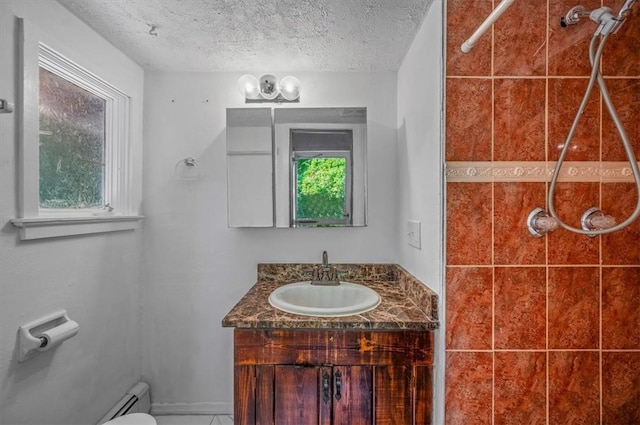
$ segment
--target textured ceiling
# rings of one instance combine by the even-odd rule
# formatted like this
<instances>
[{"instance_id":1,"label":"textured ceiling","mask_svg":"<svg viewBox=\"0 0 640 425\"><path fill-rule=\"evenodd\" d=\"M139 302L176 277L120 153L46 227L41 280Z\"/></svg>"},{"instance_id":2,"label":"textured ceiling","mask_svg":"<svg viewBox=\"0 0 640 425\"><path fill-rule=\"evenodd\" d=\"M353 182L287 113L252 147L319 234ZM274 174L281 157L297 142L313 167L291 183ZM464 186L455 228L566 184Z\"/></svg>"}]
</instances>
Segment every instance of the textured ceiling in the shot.
<instances>
[{"instance_id":1,"label":"textured ceiling","mask_svg":"<svg viewBox=\"0 0 640 425\"><path fill-rule=\"evenodd\" d=\"M391 71L397 70L427 11L433 0L57 0L65 7L85 22L119 49L148 70L185 71Z\"/></svg>"}]
</instances>

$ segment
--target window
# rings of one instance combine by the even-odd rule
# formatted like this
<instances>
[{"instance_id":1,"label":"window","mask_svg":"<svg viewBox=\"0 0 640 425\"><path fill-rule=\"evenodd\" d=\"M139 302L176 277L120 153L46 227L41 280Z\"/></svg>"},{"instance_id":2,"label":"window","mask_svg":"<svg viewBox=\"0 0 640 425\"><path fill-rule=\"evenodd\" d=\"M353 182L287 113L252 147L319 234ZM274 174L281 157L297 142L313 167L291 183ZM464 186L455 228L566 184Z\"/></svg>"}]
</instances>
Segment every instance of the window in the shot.
<instances>
[{"instance_id":1,"label":"window","mask_svg":"<svg viewBox=\"0 0 640 425\"><path fill-rule=\"evenodd\" d=\"M367 162L366 133L367 127L366 108L359 107L291 108L277 107L273 113L273 171L275 223L276 227L281 228L296 226L313 227L333 226L338 227L351 227L366 226L366 189L367 185L366 166ZM335 207L331 213L319 208L315 211L302 208L305 202L310 202L311 196L305 195L328 174L313 176L306 170L317 167L331 168L333 179L333 186L325 190L333 190L333 202L322 201L319 205L328 209ZM308 179L309 189L303 187Z\"/></svg>"},{"instance_id":2,"label":"window","mask_svg":"<svg viewBox=\"0 0 640 425\"><path fill-rule=\"evenodd\" d=\"M101 208L105 207L104 189L106 99L84 89L41 66L39 72L39 208L50 210L71 209L75 210Z\"/></svg>"},{"instance_id":3,"label":"window","mask_svg":"<svg viewBox=\"0 0 640 425\"><path fill-rule=\"evenodd\" d=\"M19 217L11 221L20 229L21 240L135 229L141 217L137 215L133 203L130 133L130 110L131 98L104 80L35 39L36 29L25 30L23 22L24 42L21 53L23 64L23 87L21 161L19 180L21 185Z\"/></svg>"},{"instance_id":4,"label":"window","mask_svg":"<svg viewBox=\"0 0 640 425\"><path fill-rule=\"evenodd\" d=\"M311 225L316 226L351 225L352 221L351 209L352 205L352 168L353 135L351 130L313 130L291 129L291 207L292 226L300 226Z\"/></svg>"}]
</instances>

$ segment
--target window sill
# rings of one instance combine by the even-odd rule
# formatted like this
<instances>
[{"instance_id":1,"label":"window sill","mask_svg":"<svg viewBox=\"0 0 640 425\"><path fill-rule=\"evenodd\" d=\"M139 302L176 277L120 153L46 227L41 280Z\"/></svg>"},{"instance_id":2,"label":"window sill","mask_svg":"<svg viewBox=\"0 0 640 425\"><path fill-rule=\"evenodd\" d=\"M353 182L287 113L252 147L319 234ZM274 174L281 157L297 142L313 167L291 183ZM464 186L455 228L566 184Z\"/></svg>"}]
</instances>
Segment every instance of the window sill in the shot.
<instances>
[{"instance_id":1,"label":"window sill","mask_svg":"<svg viewBox=\"0 0 640 425\"><path fill-rule=\"evenodd\" d=\"M12 219L10 223L19 228L20 240L29 240L91 234L131 230L135 230L145 216L112 216L72 217L48 217Z\"/></svg>"}]
</instances>

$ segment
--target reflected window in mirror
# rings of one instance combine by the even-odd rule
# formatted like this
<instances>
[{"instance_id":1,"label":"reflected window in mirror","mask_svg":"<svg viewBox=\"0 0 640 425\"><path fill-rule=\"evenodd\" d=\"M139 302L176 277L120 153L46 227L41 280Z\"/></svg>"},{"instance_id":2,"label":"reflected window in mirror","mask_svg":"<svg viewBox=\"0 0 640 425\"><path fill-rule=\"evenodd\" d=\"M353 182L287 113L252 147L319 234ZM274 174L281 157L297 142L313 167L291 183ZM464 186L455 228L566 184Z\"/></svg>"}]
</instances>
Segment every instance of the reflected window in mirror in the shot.
<instances>
[{"instance_id":1,"label":"reflected window in mirror","mask_svg":"<svg viewBox=\"0 0 640 425\"><path fill-rule=\"evenodd\" d=\"M366 226L366 138L367 118L366 107L339 107L337 108L278 108L274 110L274 174L276 227L353 227ZM324 186L323 190L336 192L333 204L326 203L328 209L335 207L332 211L303 211L303 205L308 199L303 196L299 196L303 182L299 182L300 174L307 175L308 171L299 167L312 167L335 167L333 178L335 185L326 185L323 181L327 176L308 176L307 180L316 187ZM294 167L293 160L306 159L317 161L300 162ZM344 164L344 173L340 174L340 163Z\"/></svg>"},{"instance_id":2,"label":"reflected window in mirror","mask_svg":"<svg viewBox=\"0 0 640 425\"><path fill-rule=\"evenodd\" d=\"M308 108L250 108L227 108L227 164L228 222L230 227L359 227L367 225L367 111L365 107ZM325 192L323 196L316 192L321 186ZM323 179L332 182L325 186ZM320 203L313 200L324 198Z\"/></svg>"},{"instance_id":3,"label":"reflected window in mirror","mask_svg":"<svg viewBox=\"0 0 640 425\"><path fill-rule=\"evenodd\" d=\"M352 226L352 211L353 135L352 130L320 130L292 129L290 133L291 183L291 227L312 226Z\"/></svg>"}]
</instances>

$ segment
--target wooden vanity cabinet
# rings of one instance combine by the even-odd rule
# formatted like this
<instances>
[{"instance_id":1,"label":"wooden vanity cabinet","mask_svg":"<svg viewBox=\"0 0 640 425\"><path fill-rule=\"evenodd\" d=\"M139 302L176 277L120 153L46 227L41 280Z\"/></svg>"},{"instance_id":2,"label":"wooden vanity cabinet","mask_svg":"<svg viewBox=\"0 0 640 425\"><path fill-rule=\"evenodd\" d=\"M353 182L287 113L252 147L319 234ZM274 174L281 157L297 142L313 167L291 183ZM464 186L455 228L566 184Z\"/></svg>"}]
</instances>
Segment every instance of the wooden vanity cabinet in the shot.
<instances>
[{"instance_id":1,"label":"wooden vanity cabinet","mask_svg":"<svg viewBox=\"0 0 640 425\"><path fill-rule=\"evenodd\" d=\"M431 424L432 394L433 334L427 331L311 330L236 329L234 335L234 424L239 425L416 425Z\"/></svg>"}]
</instances>

